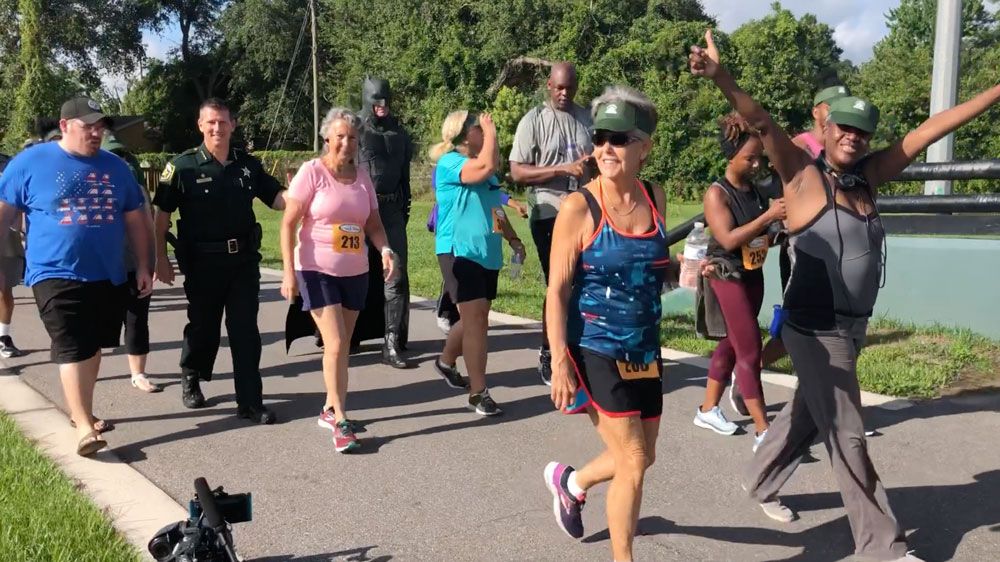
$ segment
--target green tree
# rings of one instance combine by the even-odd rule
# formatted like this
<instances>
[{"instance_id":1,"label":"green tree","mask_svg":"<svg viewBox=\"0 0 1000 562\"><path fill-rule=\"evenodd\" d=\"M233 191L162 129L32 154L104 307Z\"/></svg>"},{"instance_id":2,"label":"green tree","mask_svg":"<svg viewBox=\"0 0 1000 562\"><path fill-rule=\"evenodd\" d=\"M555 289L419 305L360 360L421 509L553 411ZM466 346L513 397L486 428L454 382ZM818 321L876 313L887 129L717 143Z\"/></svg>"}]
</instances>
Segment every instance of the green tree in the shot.
<instances>
[{"instance_id":1,"label":"green tree","mask_svg":"<svg viewBox=\"0 0 1000 562\"><path fill-rule=\"evenodd\" d=\"M899 6L887 15L889 33L875 46L873 58L861 66L856 76L850 83L855 92L870 99L881 111L881 123L873 141L874 146L884 146L900 138L929 117L936 1L932 0L902 0ZM996 13L990 13L982 0L966 0L963 4L963 20L959 100L967 99L997 82L995 70L1000 59L1000 45L997 40L1000 32ZM986 114L956 132L955 159L964 160L994 157L1000 148L1000 111L991 108ZM996 191L996 182L974 181L955 184L956 191ZM888 192L922 193L923 184L917 182L889 184Z\"/></svg>"},{"instance_id":2,"label":"green tree","mask_svg":"<svg viewBox=\"0 0 1000 562\"><path fill-rule=\"evenodd\" d=\"M777 122L791 130L800 130L810 126L812 101L820 81L841 64L840 57L842 52L833 39L833 30L825 24L818 22L814 15L806 14L797 19L792 13L776 2L772 4L772 12L763 18L748 22L732 33L732 55L727 57L727 63L736 69L740 84L774 116Z\"/></svg>"},{"instance_id":3,"label":"green tree","mask_svg":"<svg viewBox=\"0 0 1000 562\"><path fill-rule=\"evenodd\" d=\"M59 101L53 98L53 90L54 78L47 65L47 53L42 43L41 25L42 21L42 0L19 0L18 9L20 16L20 54L18 58L18 64L21 70L20 81L13 98L13 110L4 137L4 146L13 152L26 139L30 137L35 116L49 112L59 107Z\"/></svg>"}]
</instances>

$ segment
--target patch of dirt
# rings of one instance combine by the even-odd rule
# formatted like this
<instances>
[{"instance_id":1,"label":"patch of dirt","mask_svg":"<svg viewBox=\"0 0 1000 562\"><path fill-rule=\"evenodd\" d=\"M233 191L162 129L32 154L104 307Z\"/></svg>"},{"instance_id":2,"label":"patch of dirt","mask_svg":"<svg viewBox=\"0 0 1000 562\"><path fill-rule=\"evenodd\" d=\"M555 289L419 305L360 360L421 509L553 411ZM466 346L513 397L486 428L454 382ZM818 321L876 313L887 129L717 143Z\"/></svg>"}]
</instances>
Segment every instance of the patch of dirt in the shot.
<instances>
[{"instance_id":1,"label":"patch of dirt","mask_svg":"<svg viewBox=\"0 0 1000 562\"><path fill-rule=\"evenodd\" d=\"M991 393L1000 392L1000 346L992 346L986 353L984 365L974 363L965 367L951 383L941 391L941 396L952 396L979 393Z\"/></svg>"}]
</instances>

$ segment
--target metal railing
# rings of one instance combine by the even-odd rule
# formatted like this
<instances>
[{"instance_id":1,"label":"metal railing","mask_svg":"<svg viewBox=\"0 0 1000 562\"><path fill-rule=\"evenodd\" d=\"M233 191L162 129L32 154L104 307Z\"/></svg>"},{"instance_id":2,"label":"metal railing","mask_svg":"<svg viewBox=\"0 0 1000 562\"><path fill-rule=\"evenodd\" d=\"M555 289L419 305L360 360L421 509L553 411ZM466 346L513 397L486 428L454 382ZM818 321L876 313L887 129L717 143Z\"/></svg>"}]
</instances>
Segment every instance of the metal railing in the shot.
<instances>
[{"instance_id":1,"label":"metal railing","mask_svg":"<svg viewBox=\"0 0 1000 562\"><path fill-rule=\"evenodd\" d=\"M1000 235L1000 194L979 194L975 195L915 195L878 197L877 205L887 231L891 234L986 235ZM891 181L963 180L984 179L1000 180L1000 160L981 160L977 161L942 163L914 163ZM704 222L704 214L699 214L669 231L666 242L670 245L683 241L693 228L695 222Z\"/></svg>"}]
</instances>

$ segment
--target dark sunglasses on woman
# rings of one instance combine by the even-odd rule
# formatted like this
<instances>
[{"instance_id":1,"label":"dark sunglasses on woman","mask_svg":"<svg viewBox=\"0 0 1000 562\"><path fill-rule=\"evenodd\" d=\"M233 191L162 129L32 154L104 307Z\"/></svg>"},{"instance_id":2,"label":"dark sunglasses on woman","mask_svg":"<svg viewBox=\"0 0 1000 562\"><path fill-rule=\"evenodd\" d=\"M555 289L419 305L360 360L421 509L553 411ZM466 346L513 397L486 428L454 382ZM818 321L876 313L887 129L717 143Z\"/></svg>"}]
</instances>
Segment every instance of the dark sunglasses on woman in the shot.
<instances>
[{"instance_id":1,"label":"dark sunglasses on woman","mask_svg":"<svg viewBox=\"0 0 1000 562\"><path fill-rule=\"evenodd\" d=\"M617 132L605 130L596 130L592 136L592 144L595 146L602 146L610 141L611 146L622 147L639 140L625 132Z\"/></svg>"}]
</instances>

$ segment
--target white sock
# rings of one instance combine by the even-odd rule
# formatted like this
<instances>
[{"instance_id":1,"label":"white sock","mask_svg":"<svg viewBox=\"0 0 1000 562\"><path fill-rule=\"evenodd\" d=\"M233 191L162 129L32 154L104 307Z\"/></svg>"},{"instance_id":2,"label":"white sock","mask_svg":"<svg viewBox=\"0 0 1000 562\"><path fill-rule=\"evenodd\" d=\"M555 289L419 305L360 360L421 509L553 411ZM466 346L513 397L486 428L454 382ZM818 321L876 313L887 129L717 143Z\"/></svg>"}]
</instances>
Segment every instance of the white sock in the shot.
<instances>
[{"instance_id":1,"label":"white sock","mask_svg":"<svg viewBox=\"0 0 1000 562\"><path fill-rule=\"evenodd\" d=\"M10 336L11 334L11 325L9 324L4 323L0 323L0 337L5 336Z\"/></svg>"},{"instance_id":2,"label":"white sock","mask_svg":"<svg viewBox=\"0 0 1000 562\"><path fill-rule=\"evenodd\" d=\"M574 496L579 498L585 495L585 491L578 485L576 477L576 472L575 470L570 473L567 479L567 487L570 493Z\"/></svg>"}]
</instances>

